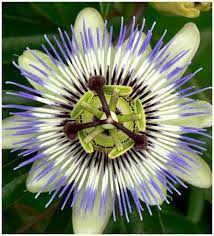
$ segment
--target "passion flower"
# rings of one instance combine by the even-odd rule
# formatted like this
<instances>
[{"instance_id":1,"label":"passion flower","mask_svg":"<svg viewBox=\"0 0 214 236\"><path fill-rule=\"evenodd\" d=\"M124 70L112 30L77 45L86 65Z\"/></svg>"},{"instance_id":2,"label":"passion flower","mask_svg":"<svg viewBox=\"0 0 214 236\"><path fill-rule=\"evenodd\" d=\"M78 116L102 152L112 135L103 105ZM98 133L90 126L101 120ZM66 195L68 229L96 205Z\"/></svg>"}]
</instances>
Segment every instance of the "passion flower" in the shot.
<instances>
[{"instance_id":1,"label":"passion flower","mask_svg":"<svg viewBox=\"0 0 214 236\"><path fill-rule=\"evenodd\" d=\"M34 107L12 104L3 107L25 110L11 113L14 117L4 120L3 147L18 150L25 159L16 169L34 163L27 180L27 189L32 192L37 192L36 198L43 192L50 192L52 195L46 207L57 197L64 196L61 208L73 207L73 225L75 233L102 233L112 212L115 220L124 214L128 222L134 204L141 220L144 207L152 214L150 205L157 205L161 210L160 206L165 200L168 204L167 194L180 193L176 188L176 184L186 185L182 180L202 188L208 188L211 184L211 173L207 164L197 155L203 152L203 142L187 135L191 133L201 135L206 135L204 127L211 126L211 109L209 103L187 98L190 96L203 91L208 88L193 91L193 86L182 88L200 69L189 75L182 76L199 46L199 33L196 26L191 23L187 24L170 42L163 46L164 33L153 49L149 46L155 24L144 34L145 19L140 27L135 25L134 16L131 33L126 40L126 27L121 18L121 26L118 40L113 46L113 27L107 33L107 22L104 23L99 13L91 8L85 8L77 17L74 27L71 25L71 33L59 30L59 38L53 37L55 45L45 36L48 46L42 45L44 52L28 49L19 57L18 64L13 63L35 88L33 88L11 81L6 83L23 88L24 92L10 92L10 94L37 101L45 106Z\"/></svg>"}]
</instances>

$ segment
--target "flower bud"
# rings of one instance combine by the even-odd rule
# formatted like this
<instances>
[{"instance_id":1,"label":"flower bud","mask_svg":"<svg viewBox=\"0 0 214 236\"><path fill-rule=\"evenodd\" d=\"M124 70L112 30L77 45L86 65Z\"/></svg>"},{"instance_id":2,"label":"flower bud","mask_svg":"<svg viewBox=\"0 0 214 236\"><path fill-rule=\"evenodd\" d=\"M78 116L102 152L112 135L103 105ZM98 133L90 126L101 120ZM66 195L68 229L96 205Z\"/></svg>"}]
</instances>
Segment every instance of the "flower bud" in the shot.
<instances>
[{"instance_id":1,"label":"flower bud","mask_svg":"<svg viewBox=\"0 0 214 236\"><path fill-rule=\"evenodd\" d=\"M199 16L201 11L207 11L211 9L211 2L152 2L151 5L157 10L171 15L175 15L182 16L190 18L195 18Z\"/></svg>"}]
</instances>

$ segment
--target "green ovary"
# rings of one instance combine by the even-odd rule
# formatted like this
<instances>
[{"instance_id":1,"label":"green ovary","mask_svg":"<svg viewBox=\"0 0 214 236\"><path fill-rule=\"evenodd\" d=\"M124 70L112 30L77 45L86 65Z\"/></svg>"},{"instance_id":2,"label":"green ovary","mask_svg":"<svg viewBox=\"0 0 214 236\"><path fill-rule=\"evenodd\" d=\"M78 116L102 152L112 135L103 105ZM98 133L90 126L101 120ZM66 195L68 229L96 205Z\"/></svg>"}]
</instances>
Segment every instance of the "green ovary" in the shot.
<instances>
[{"instance_id":1,"label":"green ovary","mask_svg":"<svg viewBox=\"0 0 214 236\"><path fill-rule=\"evenodd\" d=\"M112 86L108 85L104 87L105 96L111 112L112 118L122 124L128 129L133 132L145 131L145 116L143 108L139 99L132 100L128 97L132 92L131 87L125 86ZM86 152L91 153L95 150L97 150L108 153L108 157L113 159L121 155L127 151L134 146L134 141L127 135L123 132L117 129L111 124L107 125L109 124L85 129L78 132L78 137L82 146ZM99 98L94 92L88 91L80 98L78 102L74 108L71 112L71 117L75 119L77 122L82 124L86 123L91 122L97 119L105 119L106 117L105 113L102 110L102 106L101 102Z\"/></svg>"}]
</instances>

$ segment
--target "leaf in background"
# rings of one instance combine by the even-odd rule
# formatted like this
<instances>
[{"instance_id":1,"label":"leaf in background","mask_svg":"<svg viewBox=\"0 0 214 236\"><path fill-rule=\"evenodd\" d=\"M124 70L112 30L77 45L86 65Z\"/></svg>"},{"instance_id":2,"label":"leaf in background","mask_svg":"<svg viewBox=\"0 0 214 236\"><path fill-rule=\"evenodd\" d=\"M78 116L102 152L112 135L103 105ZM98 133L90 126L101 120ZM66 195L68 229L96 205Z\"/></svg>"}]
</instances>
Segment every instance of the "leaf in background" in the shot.
<instances>
[{"instance_id":1,"label":"leaf in background","mask_svg":"<svg viewBox=\"0 0 214 236\"><path fill-rule=\"evenodd\" d=\"M204 27L200 29L201 42L198 50L193 60L192 67L191 65L192 70L196 70L202 66L203 70L191 80L192 85L195 85L197 90L198 89L211 86L212 86L212 34L209 27ZM203 93L198 94L198 98L211 102L212 94L212 89L208 90Z\"/></svg>"},{"instance_id":2,"label":"leaf in background","mask_svg":"<svg viewBox=\"0 0 214 236\"><path fill-rule=\"evenodd\" d=\"M22 4L13 2L13 3L8 2L6 3L7 2L3 3L3 25L7 26L8 27L3 27L3 38L7 37L22 36L27 36L47 33L48 34L56 30L56 26L49 21L37 12L32 8L31 3L26 3Z\"/></svg>"},{"instance_id":3,"label":"leaf in background","mask_svg":"<svg viewBox=\"0 0 214 236\"><path fill-rule=\"evenodd\" d=\"M11 182L15 179L26 173L30 170L30 166L26 166L15 170L13 169L20 164L23 160L23 158L22 156L18 156L16 152L11 153L10 150L3 150L3 167L2 172L3 182L3 186Z\"/></svg>"},{"instance_id":4,"label":"leaf in background","mask_svg":"<svg viewBox=\"0 0 214 236\"><path fill-rule=\"evenodd\" d=\"M212 203L212 187L208 189L204 189L204 199L207 200L211 205Z\"/></svg>"},{"instance_id":5,"label":"leaf in background","mask_svg":"<svg viewBox=\"0 0 214 236\"><path fill-rule=\"evenodd\" d=\"M119 16L115 16L108 20L108 25L107 23L108 32L110 29L111 24L113 27L113 42L115 42L115 39L117 43L118 36L120 31L121 17Z\"/></svg>"},{"instance_id":6,"label":"leaf in background","mask_svg":"<svg viewBox=\"0 0 214 236\"><path fill-rule=\"evenodd\" d=\"M148 3L137 3L136 5L136 2L128 2L125 4L124 4L121 2L114 2L113 5L113 10L115 10L114 14L117 13L118 13L117 15L123 16L126 23L127 23L131 20L134 15L136 15L136 11L141 10L142 10L142 5L144 9L144 6ZM143 10L141 14L142 16L143 14Z\"/></svg>"},{"instance_id":7,"label":"leaf in background","mask_svg":"<svg viewBox=\"0 0 214 236\"><path fill-rule=\"evenodd\" d=\"M19 202L21 204L28 205L34 208L39 212L41 212L45 211L45 206L50 199L51 195L50 195L47 193L42 193L36 200L35 198L36 194L34 193L28 192L28 194L22 198ZM60 199L55 198L50 206L51 207L56 204L58 204L59 200Z\"/></svg>"},{"instance_id":8,"label":"leaf in background","mask_svg":"<svg viewBox=\"0 0 214 236\"><path fill-rule=\"evenodd\" d=\"M72 225L72 207L71 209L68 205L63 211L61 209L62 203L64 199L61 199L60 204L59 202L58 206L50 220L50 221L45 230L44 233L48 234L55 233L65 233L65 230L67 229L68 230L68 225ZM73 229L70 228L70 230L66 232L67 233L73 233Z\"/></svg>"},{"instance_id":9,"label":"leaf in background","mask_svg":"<svg viewBox=\"0 0 214 236\"><path fill-rule=\"evenodd\" d=\"M13 231L18 234L27 233L31 234L34 233L40 233L44 232L44 230L49 222L52 215L57 206L58 205L54 204L50 207L45 209L44 208L42 212L39 212L30 205L23 204L19 203L16 203L15 206L14 206L17 212L17 217L19 217L22 221L18 227Z\"/></svg>"},{"instance_id":10,"label":"leaf in background","mask_svg":"<svg viewBox=\"0 0 214 236\"><path fill-rule=\"evenodd\" d=\"M68 3L66 4L57 2L53 3L46 3L42 2L44 3L31 3L31 4L35 11L36 11L42 15L42 16L50 21L58 27L62 26L67 28L68 29L69 29L71 24L73 24L76 17L79 11L88 6L90 4L82 2L78 3ZM97 4L93 3L90 3L91 7L95 7L96 9Z\"/></svg>"},{"instance_id":11,"label":"leaf in background","mask_svg":"<svg viewBox=\"0 0 214 236\"><path fill-rule=\"evenodd\" d=\"M2 233L5 234L14 233L17 228L19 227L22 222L22 221L19 216L18 218L17 211L13 206L8 209L4 211L3 210L2 219Z\"/></svg>"},{"instance_id":12,"label":"leaf in background","mask_svg":"<svg viewBox=\"0 0 214 236\"><path fill-rule=\"evenodd\" d=\"M25 182L27 177L27 173L24 174L16 178L15 179L4 186L2 191L2 195L3 203L2 201L3 209L9 208L8 207L11 205L19 198L25 194L24 192L26 188L25 186Z\"/></svg>"},{"instance_id":13,"label":"leaf in background","mask_svg":"<svg viewBox=\"0 0 214 236\"><path fill-rule=\"evenodd\" d=\"M177 214L174 212L168 212L163 210L163 211L160 212L160 217L162 221L163 226L165 230L165 233L178 234L187 234L189 233L194 234L198 232L197 226L192 223L188 220L183 215Z\"/></svg>"},{"instance_id":14,"label":"leaf in background","mask_svg":"<svg viewBox=\"0 0 214 236\"><path fill-rule=\"evenodd\" d=\"M130 223L127 223L124 218L121 221L118 216L117 222L113 222L113 219L111 218L104 232L104 233L109 234L117 233L142 234L151 234L182 233L182 234L189 233L197 233L197 226L191 223L185 216L180 214L173 211L165 210L158 210L157 207L152 207L152 211L153 215L150 216L146 208L143 214L143 221L140 221L137 211L132 212L130 215Z\"/></svg>"},{"instance_id":15,"label":"leaf in background","mask_svg":"<svg viewBox=\"0 0 214 236\"><path fill-rule=\"evenodd\" d=\"M100 7L100 10L102 15L105 20L106 18L109 14L112 8L113 4L112 2L101 2L99 3Z\"/></svg>"},{"instance_id":16,"label":"leaf in background","mask_svg":"<svg viewBox=\"0 0 214 236\"><path fill-rule=\"evenodd\" d=\"M117 215L117 221L115 222L113 221L113 217L111 217L104 232L106 234L115 234L113 233L121 234L126 233L133 234L143 234L150 233L154 234L158 233L162 233L162 230L161 225L159 221L156 207L152 207L152 211L153 215L151 217L149 214L146 208L145 206L145 209L142 213L143 219L141 222L137 211L135 209L129 216L130 220L130 224L126 221L125 216L121 218ZM143 208L145 205L143 203Z\"/></svg>"},{"instance_id":17,"label":"leaf in background","mask_svg":"<svg viewBox=\"0 0 214 236\"><path fill-rule=\"evenodd\" d=\"M46 42L43 35L34 35L32 36L27 36L9 37L3 38L2 45L3 43L3 56L4 54L3 64L12 63L13 58L14 60L14 55L16 55L18 56L22 54L25 49L26 51L26 47L28 47L32 49L35 49L42 50L40 46ZM50 38L54 35L46 35ZM57 35L57 31L56 29L56 33Z\"/></svg>"}]
</instances>

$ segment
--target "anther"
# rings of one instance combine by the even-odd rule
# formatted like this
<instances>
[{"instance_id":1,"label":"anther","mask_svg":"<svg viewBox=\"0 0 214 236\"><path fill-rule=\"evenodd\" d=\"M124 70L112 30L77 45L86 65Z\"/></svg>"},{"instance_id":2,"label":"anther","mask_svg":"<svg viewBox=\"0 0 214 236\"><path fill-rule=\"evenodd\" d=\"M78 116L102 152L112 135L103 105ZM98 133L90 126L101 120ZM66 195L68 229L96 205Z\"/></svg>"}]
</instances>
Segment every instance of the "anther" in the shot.
<instances>
[{"instance_id":1,"label":"anther","mask_svg":"<svg viewBox=\"0 0 214 236\"><path fill-rule=\"evenodd\" d=\"M88 86L90 90L93 90L97 92L99 90L103 90L104 84L105 86L105 81L104 77L100 76L94 76L90 78L88 82Z\"/></svg>"},{"instance_id":2,"label":"anther","mask_svg":"<svg viewBox=\"0 0 214 236\"><path fill-rule=\"evenodd\" d=\"M111 117L111 115L110 110L105 97L104 92L105 78L101 76L94 76L89 79L88 84L89 89L95 91L99 97L102 104L103 110L106 114L107 117Z\"/></svg>"},{"instance_id":3,"label":"anther","mask_svg":"<svg viewBox=\"0 0 214 236\"><path fill-rule=\"evenodd\" d=\"M144 149L147 145L147 139L146 135L142 134L137 134L131 131L121 124L116 122L112 123L120 130L122 131L130 137L135 143L135 148L138 149Z\"/></svg>"},{"instance_id":4,"label":"anther","mask_svg":"<svg viewBox=\"0 0 214 236\"><path fill-rule=\"evenodd\" d=\"M75 122L67 122L64 127L64 132L69 139L75 139L77 135L78 131L89 128L94 127L105 124L109 123L107 119L104 120L97 120L95 121L82 124Z\"/></svg>"}]
</instances>

